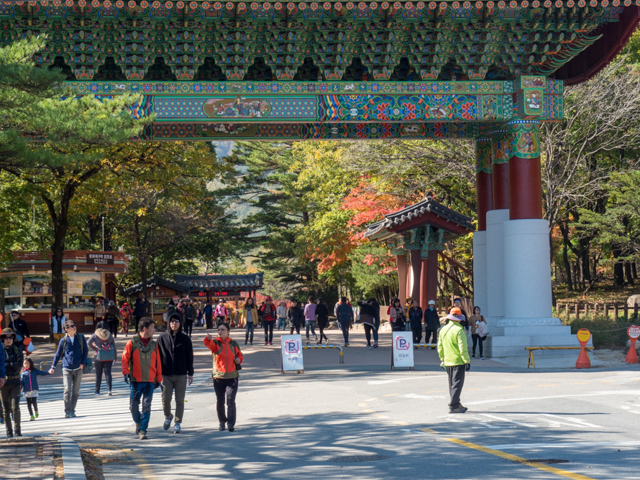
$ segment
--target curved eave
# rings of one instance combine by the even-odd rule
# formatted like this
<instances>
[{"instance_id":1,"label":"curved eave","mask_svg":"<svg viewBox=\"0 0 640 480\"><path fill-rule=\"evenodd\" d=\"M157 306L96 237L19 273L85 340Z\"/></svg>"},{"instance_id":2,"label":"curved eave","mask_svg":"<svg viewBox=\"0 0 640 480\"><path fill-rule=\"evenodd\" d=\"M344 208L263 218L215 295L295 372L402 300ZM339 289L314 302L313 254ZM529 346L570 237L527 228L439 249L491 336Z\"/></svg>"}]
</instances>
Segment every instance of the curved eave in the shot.
<instances>
[{"instance_id":1,"label":"curved eave","mask_svg":"<svg viewBox=\"0 0 640 480\"><path fill-rule=\"evenodd\" d=\"M581 53L572 60L552 74L551 77L560 80L564 80L566 85L575 85L583 82L593 77L605 67L618 55L640 23L640 6L625 7L618 22L608 23L604 25L594 33L603 35L592 46Z\"/></svg>"}]
</instances>

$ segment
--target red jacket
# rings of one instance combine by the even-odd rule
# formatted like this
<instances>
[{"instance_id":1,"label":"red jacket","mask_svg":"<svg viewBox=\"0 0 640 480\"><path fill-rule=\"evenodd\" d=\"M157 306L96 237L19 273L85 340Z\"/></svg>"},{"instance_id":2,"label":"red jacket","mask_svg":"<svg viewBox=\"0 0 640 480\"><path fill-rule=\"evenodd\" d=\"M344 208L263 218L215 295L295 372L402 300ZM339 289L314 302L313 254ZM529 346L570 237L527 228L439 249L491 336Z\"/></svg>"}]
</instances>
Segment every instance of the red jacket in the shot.
<instances>
[{"instance_id":1,"label":"red jacket","mask_svg":"<svg viewBox=\"0 0 640 480\"><path fill-rule=\"evenodd\" d=\"M130 374L132 382L162 382L162 370L159 351L156 340L150 340L146 347L143 345L139 335L135 335L126 345L122 357L122 371L123 375Z\"/></svg>"},{"instance_id":2,"label":"red jacket","mask_svg":"<svg viewBox=\"0 0 640 480\"><path fill-rule=\"evenodd\" d=\"M266 303L260 307L259 312L264 314L263 320L266 321L275 321L276 317L276 309L275 305L271 304L266 304Z\"/></svg>"},{"instance_id":3,"label":"red jacket","mask_svg":"<svg viewBox=\"0 0 640 480\"><path fill-rule=\"evenodd\" d=\"M214 359L214 369L213 374L214 378L237 378L239 375L234 361L236 357L240 359L241 364L243 360L243 355L237 342L228 337L225 340L218 336L214 341L205 336L204 342L205 346L213 353Z\"/></svg>"}]
</instances>

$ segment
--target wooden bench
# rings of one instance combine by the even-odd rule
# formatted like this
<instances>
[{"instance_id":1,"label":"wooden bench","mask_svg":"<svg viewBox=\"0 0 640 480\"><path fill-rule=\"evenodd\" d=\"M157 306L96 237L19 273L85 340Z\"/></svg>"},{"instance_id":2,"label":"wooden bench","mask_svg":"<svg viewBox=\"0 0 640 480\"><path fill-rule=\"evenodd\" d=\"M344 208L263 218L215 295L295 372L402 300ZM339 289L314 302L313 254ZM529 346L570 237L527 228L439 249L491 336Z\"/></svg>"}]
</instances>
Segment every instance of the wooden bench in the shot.
<instances>
[{"instance_id":1,"label":"wooden bench","mask_svg":"<svg viewBox=\"0 0 640 480\"><path fill-rule=\"evenodd\" d=\"M582 348L579 346L537 346L535 347L525 347L525 350L528 350L529 353L528 358L528 369L532 364L535 369L535 364L533 352L536 350L564 350L575 349L579 350ZM589 350L593 350L594 347L588 346L590 347L584 347Z\"/></svg>"}]
</instances>

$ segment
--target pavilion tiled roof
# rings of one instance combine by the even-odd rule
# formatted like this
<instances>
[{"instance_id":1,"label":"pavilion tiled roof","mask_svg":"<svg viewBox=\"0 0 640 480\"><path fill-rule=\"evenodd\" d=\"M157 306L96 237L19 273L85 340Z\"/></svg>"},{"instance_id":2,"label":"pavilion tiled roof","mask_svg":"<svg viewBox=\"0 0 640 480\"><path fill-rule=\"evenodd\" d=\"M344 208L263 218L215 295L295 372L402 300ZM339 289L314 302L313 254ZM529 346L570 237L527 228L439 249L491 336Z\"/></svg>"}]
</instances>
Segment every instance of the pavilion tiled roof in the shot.
<instances>
[{"instance_id":1,"label":"pavilion tiled roof","mask_svg":"<svg viewBox=\"0 0 640 480\"><path fill-rule=\"evenodd\" d=\"M146 284L147 288L158 286L165 288L169 288L174 290L178 292L189 292L190 288L184 284L176 283L156 275L151 278L147 280ZM132 286L124 290L124 293L129 296L136 294L142 291L142 282L132 285Z\"/></svg>"},{"instance_id":2,"label":"pavilion tiled roof","mask_svg":"<svg viewBox=\"0 0 640 480\"><path fill-rule=\"evenodd\" d=\"M395 227L412 220L426 213L431 213L470 231L474 230L471 218L461 214L435 201L432 197L428 197L419 202L387 215L386 214L384 219L368 225L364 237L370 237L384 230Z\"/></svg>"},{"instance_id":3,"label":"pavilion tiled roof","mask_svg":"<svg viewBox=\"0 0 640 480\"><path fill-rule=\"evenodd\" d=\"M248 288L261 288L263 285L263 272L253 273L254 274L236 275L175 275L176 282L187 286L193 289L225 289L242 290Z\"/></svg>"}]
</instances>

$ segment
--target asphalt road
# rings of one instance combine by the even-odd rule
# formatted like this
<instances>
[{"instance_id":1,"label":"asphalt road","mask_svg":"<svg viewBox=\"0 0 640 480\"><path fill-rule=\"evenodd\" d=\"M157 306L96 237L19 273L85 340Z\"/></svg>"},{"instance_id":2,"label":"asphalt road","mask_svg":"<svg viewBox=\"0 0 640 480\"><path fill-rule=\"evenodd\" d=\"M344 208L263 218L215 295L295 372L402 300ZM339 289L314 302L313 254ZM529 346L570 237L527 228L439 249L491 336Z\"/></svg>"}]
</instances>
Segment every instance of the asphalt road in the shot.
<instances>
[{"instance_id":1,"label":"asphalt road","mask_svg":"<svg viewBox=\"0 0 640 480\"><path fill-rule=\"evenodd\" d=\"M137 476L147 479L249 478L253 479L286 478L376 479L388 478L461 479L640 479L640 367L624 366L614 369L593 369L529 370L488 361L474 360L461 399L470 410L464 415L448 415L447 381L433 350L416 351L416 371L389 371L390 338L384 337L378 350L366 350L360 334L345 352L345 365L338 365L337 351L305 351L305 374L280 374L279 346L258 345L243 347L246 357L237 400L238 416L236 432L219 432L215 409L215 398L209 375L211 357L201 344L203 333L195 334L198 370L195 385L188 390L183 433L178 435L162 430L163 419L159 394L154 400L148 441L139 441L133 432L133 423L128 420L126 387L118 386L116 397L95 397L84 393L79 402L81 413L77 419L58 419L55 407L35 422L27 422L30 433L49 432L46 422L81 443L128 451L131 465L112 463L104 466L106 480ZM40 390L57 390L61 381L56 377L46 377ZM45 395L42 408L59 400ZM47 346L36 353L46 357ZM329 336L338 339L336 331Z\"/></svg>"}]
</instances>

